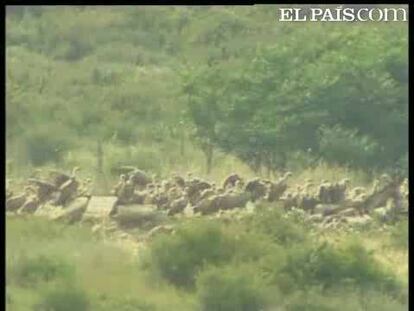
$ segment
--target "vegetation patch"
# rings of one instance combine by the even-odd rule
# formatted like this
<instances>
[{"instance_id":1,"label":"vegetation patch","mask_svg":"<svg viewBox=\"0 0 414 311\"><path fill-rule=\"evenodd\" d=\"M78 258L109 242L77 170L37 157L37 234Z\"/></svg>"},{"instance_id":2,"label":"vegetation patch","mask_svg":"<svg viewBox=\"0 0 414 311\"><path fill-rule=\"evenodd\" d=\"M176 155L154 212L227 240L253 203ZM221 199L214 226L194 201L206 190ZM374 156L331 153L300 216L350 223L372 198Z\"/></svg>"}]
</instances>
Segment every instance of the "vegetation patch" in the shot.
<instances>
[{"instance_id":1,"label":"vegetation patch","mask_svg":"<svg viewBox=\"0 0 414 311\"><path fill-rule=\"evenodd\" d=\"M32 257L26 256L20 256L9 270L8 279L13 283L23 286L34 286L40 282L48 282L60 279L68 279L74 276L74 267L71 265L64 259L60 257L53 257L49 255L40 255Z\"/></svg>"}]
</instances>

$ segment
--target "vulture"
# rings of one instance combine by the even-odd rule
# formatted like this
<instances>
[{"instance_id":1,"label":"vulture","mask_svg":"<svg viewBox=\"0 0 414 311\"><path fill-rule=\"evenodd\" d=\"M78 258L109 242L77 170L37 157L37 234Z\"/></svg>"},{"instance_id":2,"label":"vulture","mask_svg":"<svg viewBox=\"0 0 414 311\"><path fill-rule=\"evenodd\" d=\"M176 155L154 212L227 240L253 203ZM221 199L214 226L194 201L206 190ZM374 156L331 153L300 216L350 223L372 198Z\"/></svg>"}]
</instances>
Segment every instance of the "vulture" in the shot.
<instances>
[{"instance_id":1,"label":"vulture","mask_svg":"<svg viewBox=\"0 0 414 311\"><path fill-rule=\"evenodd\" d=\"M204 215L211 214L218 211L219 209L221 197L220 195L213 195L213 196L206 198L205 199L198 202L193 208L193 212L196 213L201 213L201 215Z\"/></svg>"},{"instance_id":2,"label":"vulture","mask_svg":"<svg viewBox=\"0 0 414 311\"><path fill-rule=\"evenodd\" d=\"M312 212L315 208L316 206L319 202L316 198L306 195L298 199L298 207L306 211L308 211Z\"/></svg>"},{"instance_id":3,"label":"vulture","mask_svg":"<svg viewBox=\"0 0 414 311\"><path fill-rule=\"evenodd\" d=\"M350 181L348 180L350 179L345 178L339 182L334 184L330 192L331 197L331 201L330 203L336 204L344 201L346 197L346 193L347 187Z\"/></svg>"},{"instance_id":4,"label":"vulture","mask_svg":"<svg viewBox=\"0 0 414 311\"><path fill-rule=\"evenodd\" d=\"M73 171L72 176L58 188L59 193L54 203L56 205L64 205L70 201L74 196L77 192L78 187L80 183L76 180L75 173L80 169L76 168Z\"/></svg>"},{"instance_id":5,"label":"vulture","mask_svg":"<svg viewBox=\"0 0 414 311\"><path fill-rule=\"evenodd\" d=\"M173 178L174 181L176 185L182 188L184 188L186 184L184 178L178 175L175 175Z\"/></svg>"},{"instance_id":6,"label":"vulture","mask_svg":"<svg viewBox=\"0 0 414 311\"><path fill-rule=\"evenodd\" d=\"M39 201L38 197L34 194L31 195L30 194L23 206L19 208L18 213L20 214L24 214L29 213L27 214L32 214L36 211L39 206Z\"/></svg>"},{"instance_id":7,"label":"vulture","mask_svg":"<svg viewBox=\"0 0 414 311\"><path fill-rule=\"evenodd\" d=\"M133 183L136 185L144 187L148 184L152 182L152 179L144 172L135 167L129 166L124 166L119 169L121 170L123 174L127 174Z\"/></svg>"},{"instance_id":8,"label":"vulture","mask_svg":"<svg viewBox=\"0 0 414 311\"><path fill-rule=\"evenodd\" d=\"M226 210L237 208L237 207L244 208L249 200L251 200L252 193L248 192L237 193L233 192L229 192L222 195L220 197L218 204L219 209Z\"/></svg>"},{"instance_id":9,"label":"vulture","mask_svg":"<svg viewBox=\"0 0 414 311\"><path fill-rule=\"evenodd\" d=\"M77 172L79 171L79 167L74 167L72 171L71 175L66 174L59 171L53 170L49 170L49 176L52 180L52 184L53 184L58 188L73 177L74 177Z\"/></svg>"},{"instance_id":10,"label":"vulture","mask_svg":"<svg viewBox=\"0 0 414 311\"><path fill-rule=\"evenodd\" d=\"M228 176L227 176L223 182L223 189L226 189L228 187L234 187L236 186L236 182L239 181L240 181L241 183L242 179L238 174L234 173Z\"/></svg>"},{"instance_id":11,"label":"vulture","mask_svg":"<svg viewBox=\"0 0 414 311\"><path fill-rule=\"evenodd\" d=\"M263 197L266 195L267 189L266 185L258 178L254 178L248 182L247 183L244 190L250 193L252 202L254 202L258 199Z\"/></svg>"},{"instance_id":12,"label":"vulture","mask_svg":"<svg viewBox=\"0 0 414 311\"><path fill-rule=\"evenodd\" d=\"M273 202L279 200L287 188L287 187L286 183L276 183L270 182L269 185L269 190L268 194L267 199L269 202Z\"/></svg>"},{"instance_id":13,"label":"vulture","mask_svg":"<svg viewBox=\"0 0 414 311\"><path fill-rule=\"evenodd\" d=\"M114 186L113 190L113 194L116 196L118 196L121 189L125 184L127 180L127 178L125 174L121 174L118 183Z\"/></svg>"},{"instance_id":14,"label":"vulture","mask_svg":"<svg viewBox=\"0 0 414 311\"><path fill-rule=\"evenodd\" d=\"M24 188L24 192L18 195L14 196L13 196L6 201L6 211L12 211L12 212L16 211L22 207L26 201L29 195L35 191L32 187L28 186Z\"/></svg>"},{"instance_id":15,"label":"vulture","mask_svg":"<svg viewBox=\"0 0 414 311\"><path fill-rule=\"evenodd\" d=\"M211 196L215 194L215 189L213 188L209 188L207 189L206 189L201 192L199 200L202 200Z\"/></svg>"},{"instance_id":16,"label":"vulture","mask_svg":"<svg viewBox=\"0 0 414 311\"><path fill-rule=\"evenodd\" d=\"M275 182L269 182L269 190L268 194L267 199L269 202L273 202L279 200L280 198L286 190L287 186L286 182L289 177L292 176L292 173L288 171L280 178Z\"/></svg>"},{"instance_id":17,"label":"vulture","mask_svg":"<svg viewBox=\"0 0 414 311\"><path fill-rule=\"evenodd\" d=\"M118 201L117 199L118 204L127 204L133 198L135 190L135 186L132 175L129 178L120 188L117 195L118 199Z\"/></svg>"},{"instance_id":18,"label":"vulture","mask_svg":"<svg viewBox=\"0 0 414 311\"><path fill-rule=\"evenodd\" d=\"M331 199L330 192L332 185L327 180L323 180L319 187L318 194L318 198L321 203L325 204L329 204L331 203Z\"/></svg>"},{"instance_id":19,"label":"vulture","mask_svg":"<svg viewBox=\"0 0 414 311\"><path fill-rule=\"evenodd\" d=\"M291 193L288 193L285 197L281 198L281 200L283 203L283 207L285 211L287 211L298 205L297 202L297 197L292 195Z\"/></svg>"},{"instance_id":20,"label":"vulture","mask_svg":"<svg viewBox=\"0 0 414 311\"><path fill-rule=\"evenodd\" d=\"M48 200L54 192L58 191L58 189L55 184L50 183L46 181L39 180L34 178L29 178L28 181L29 184L33 184L37 189L37 196L39 200L39 202L44 202Z\"/></svg>"},{"instance_id":21,"label":"vulture","mask_svg":"<svg viewBox=\"0 0 414 311\"><path fill-rule=\"evenodd\" d=\"M350 198L352 199L356 198L360 195L364 193L365 193L365 188L363 187L354 187L350 192Z\"/></svg>"},{"instance_id":22,"label":"vulture","mask_svg":"<svg viewBox=\"0 0 414 311\"><path fill-rule=\"evenodd\" d=\"M185 194L184 196L175 200L171 202L169 210L167 214L167 215L171 216L181 212L185 209L189 202L187 195Z\"/></svg>"}]
</instances>

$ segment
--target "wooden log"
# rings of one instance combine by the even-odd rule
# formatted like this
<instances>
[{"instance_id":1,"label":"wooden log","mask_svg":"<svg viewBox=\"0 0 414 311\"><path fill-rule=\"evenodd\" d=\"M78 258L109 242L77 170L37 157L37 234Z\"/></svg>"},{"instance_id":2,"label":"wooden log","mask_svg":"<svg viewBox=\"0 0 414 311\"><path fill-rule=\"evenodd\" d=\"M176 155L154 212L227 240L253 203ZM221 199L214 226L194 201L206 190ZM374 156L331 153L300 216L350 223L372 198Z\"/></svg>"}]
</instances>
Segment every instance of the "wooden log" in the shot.
<instances>
[{"instance_id":1,"label":"wooden log","mask_svg":"<svg viewBox=\"0 0 414 311\"><path fill-rule=\"evenodd\" d=\"M73 223L77 222L81 220L83 215L86 210L88 205L89 199L85 197L81 197L76 199L65 208L55 215L51 217L52 220L57 221L61 221L69 223Z\"/></svg>"},{"instance_id":2,"label":"wooden log","mask_svg":"<svg viewBox=\"0 0 414 311\"><path fill-rule=\"evenodd\" d=\"M117 213L112 217L119 225L124 226L139 226L146 223L159 223L167 219L166 211L157 210L156 205L145 204L147 205L121 205L117 206Z\"/></svg>"}]
</instances>

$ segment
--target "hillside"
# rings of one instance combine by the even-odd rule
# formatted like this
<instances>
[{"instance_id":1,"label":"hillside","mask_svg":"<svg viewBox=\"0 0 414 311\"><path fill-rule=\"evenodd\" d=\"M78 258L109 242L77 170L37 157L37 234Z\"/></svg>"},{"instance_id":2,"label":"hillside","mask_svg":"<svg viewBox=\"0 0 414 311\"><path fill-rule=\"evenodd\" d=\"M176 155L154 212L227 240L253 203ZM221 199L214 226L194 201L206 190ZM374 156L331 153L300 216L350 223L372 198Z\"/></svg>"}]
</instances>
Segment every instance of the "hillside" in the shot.
<instances>
[{"instance_id":1,"label":"hillside","mask_svg":"<svg viewBox=\"0 0 414 311\"><path fill-rule=\"evenodd\" d=\"M84 7L64 6L60 7L9 7L6 21L7 87L6 91L8 176L22 177L32 167L54 166L69 169L79 165L85 174L99 179L100 173L113 182L113 170L120 165L129 164L162 175L175 171L193 171L200 174L208 173L221 178L235 169L247 174L273 174L286 168L300 170L323 165L369 171L399 170L405 172L407 167L408 135L407 23L325 24L312 23L305 25L278 23L275 19L276 6L230 7Z\"/></svg>"},{"instance_id":2,"label":"hillside","mask_svg":"<svg viewBox=\"0 0 414 311\"><path fill-rule=\"evenodd\" d=\"M249 6L7 6L6 15L6 308L11 311L110 311L172 311L402 311L408 309L408 220L409 210L408 151L408 22L279 23L275 4Z\"/></svg>"}]
</instances>

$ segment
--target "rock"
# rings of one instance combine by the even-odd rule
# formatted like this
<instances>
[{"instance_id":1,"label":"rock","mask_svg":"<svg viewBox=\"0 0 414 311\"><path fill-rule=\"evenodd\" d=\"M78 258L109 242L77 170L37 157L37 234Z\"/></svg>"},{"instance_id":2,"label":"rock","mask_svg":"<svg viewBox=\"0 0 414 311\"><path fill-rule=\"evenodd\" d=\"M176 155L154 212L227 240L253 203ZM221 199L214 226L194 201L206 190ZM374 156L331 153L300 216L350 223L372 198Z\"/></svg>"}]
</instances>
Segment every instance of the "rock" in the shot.
<instances>
[{"instance_id":1,"label":"rock","mask_svg":"<svg viewBox=\"0 0 414 311\"><path fill-rule=\"evenodd\" d=\"M379 208L373 209L371 212L372 216L376 218L382 222L387 222L391 221L397 217L395 216L397 216L394 210L387 207L381 207Z\"/></svg>"},{"instance_id":2,"label":"rock","mask_svg":"<svg viewBox=\"0 0 414 311\"><path fill-rule=\"evenodd\" d=\"M97 220L101 220L106 217L108 217L118 197L112 196L91 196L87 209L83 215L82 222L96 222Z\"/></svg>"},{"instance_id":3,"label":"rock","mask_svg":"<svg viewBox=\"0 0 414 311\"><path fill-rule=\"evenodd\" d=\"M120 232L119 234L118 232L118 238L122 239L126 239L129 238L129 234L124 232Z\"/></svg>"},{"instance_id":4,"label":"rock","mask_svg":"<svg viewBox=\"0 0 414 311\"><path fill-rule=\"evenodd\" d=\"M365 227L371 223L373 218L368 215L363 215L365 216L351 217L347 217L347 221L349 225L360 227Z\"/></svg>"},{"instance_id":5,"label":"rock","mask_svg":"<svg viewBox=\"0 0 414 311\"><path fill-rule=\"evenodd\" d=\"M358 211L356 209L352 208L348 208L346 209L339 212L338 211L338 215L344 216L347 217L349 216L354 217L359 215Z\"/></svg>"},{"instance_id":6,"label":"rock","mask_svg":"<svg viewBox=\"0 0 414 311\"><path fill-rule=\"evenodd\" d=\"M96 233L102 230L103 228L103 226L99 224L97 224L93 226L91 230L93 232L91 233Z\"/></svg>"},{"instance_id":7,"label":"rock","mask_svg":"<svg viewBox=\"0 0 414 311\"><path fill-rule=\"evenodd\" d=\"M46 217L51 217L58 212L62 211L62 207L58 206L54 206L48 203L46 203L44 204L39 206L39 207L35 212L33 215L37 216Z\"/></svg>"},{"instance_id":8,"label":"rock","mask_svg":"<svg viewBox=\"0 0 414 311\"><path fill-rule=\"evenodd\" d=\"M334 216L336 215L332 215L324 217L322 221L322 225L325 225L329 223L335 222L335 219L338 218Z\"/></svg>"},{"instance_id":9,"label":"rock","mask_svg":"<svg viewBox=\"0 0 414 311\"><path fill-rule=\"evenodd\" d=\"M122 226L139 226L149 222L152 223L158 223L166 219L167 217L166 213L157 209L155 205L119 205L118 210L116 215L112 217L116 222Z\"/></svg>"},{"instance_id":10,"label":"rock","mask_svg":"<svg viewBox=\"0 0 414 311\"><path fill-rule=\"evenodd\" d=\"M313 214L315 215L311 215L306 219L312 222L322 222L324 218L321 214Z\"/></svg>"},{"instance_id":11,"label":"rock","mask_svg":"<svg viewBox=\"0 0 414 311\"><path fill-rule=\"evenodd\" d=\"M320 204L316 205L314 210L313 213L316 214L321 214L325 216L336 214L340 212L349 208L350 207L348 207L344 205L334 204Z\"/></svg>"},{"instance_id":12,"label":"rock","mask_svg":"<svg viewBox=\"0 0 414 311\"><path fill-rule=\"evenodd\" d=\"M376 208L372 210L372 214L379 217L385 217L387 213L387 208L385 207L379 207L381 208Z\"/></svg>"},{"instance_id":13,"label":"rock","mask_svg":"<svg viewBox=\"0 0 414 311\"><path fill-rule=\"evenodd\" d=\"M147 234L148 239L149 238L152 238L157 235L162 233L167 234L173 233L174 229L174 227L170 225L160 225L151 229Z\"/></svg>"},{"instance_id":14,"label":"rock","mask_svg":"<svg viewBox=\"0 0 414 311\"><path fill-rule=\"evenodd\" d=\"M58 213L55 215L51 217L51 220L59 221L63 221L69 223L74 223L81 220L83 215L87 208L89 199L84 197L81 197L76 199Z\"/></svg>"},{"instance_id":15,"label":"rock","mask_svg":"<svg viewBox=\"0 0 414 311\"><path fill-rule=\"evenodd\" d=\"M334 207L336 205L328 204L317 204L314 209L313 212L313 214L321 214L321 216L324 212L324 211Z\"/></svg>"},{"instance_id":16,"label":"rock","mask_svg":"<svg viewBox=\"0 0 414 311\"><path fill-rule=\"evenodd\" d=\"M336 228L338 224L336 221L332 221L328 223L322 225L324 229L336 229Z\"/></svg>"}]
</instances>

